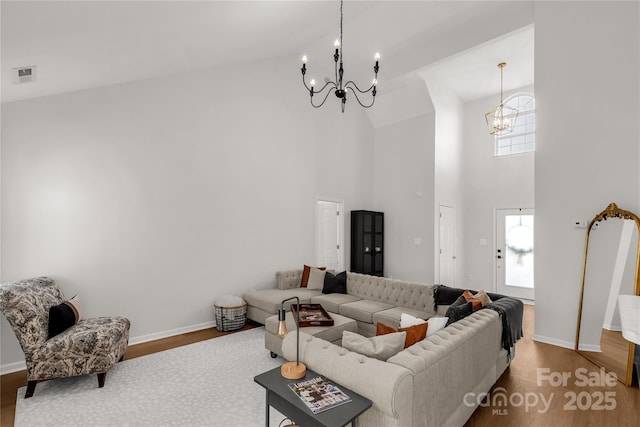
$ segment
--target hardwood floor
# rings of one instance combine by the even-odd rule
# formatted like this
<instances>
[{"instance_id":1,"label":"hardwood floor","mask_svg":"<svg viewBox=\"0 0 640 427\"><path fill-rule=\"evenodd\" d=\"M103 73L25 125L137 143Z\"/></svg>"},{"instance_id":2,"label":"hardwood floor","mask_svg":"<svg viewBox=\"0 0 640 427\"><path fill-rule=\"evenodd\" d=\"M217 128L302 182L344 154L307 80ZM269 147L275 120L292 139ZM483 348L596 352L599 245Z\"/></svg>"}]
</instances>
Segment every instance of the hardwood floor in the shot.
<instances>
[{"instance_id":1,"label":"hardwood floor","mask_svg":"<svg viewBox=\"0 0 640 427\"><path fill-rule=\"evenodd\" d=\"M601 352L584 352L592 361L606 367L608 371L610 371L614 373L624 380L627 372L627 363L629 352L629 342L624 339L621 332L603 329L601 339Z\"/></svg>"},{"instance_id":2,"label":"hardwood floor","mask_svg":"<svg viewBox=\"0 0 640 427\"><path fill-rule=\"evenodd\" d=\"M469 427L478 426L500 427L505 426L600 426L635 427L640 425L640 391L637 384L627 387L616 380L613 386L603 385L601 381L591 380L598 385L589 386L581 380L586 376L599 375L599 368L576 352L571 350L533 341L534 329L534 307L525 305L525 313L523 329L524 337L516 344L516 355L511 365L498 381L490 393L492 397L500 393L497 387L502 387L510 401L507 405L501 406L499 400L496 405L478 408L470 419L465 425ZM546 378L553 380L563 374L568 375L566 385L554 384ZM521 403L520 396L525 397L525 403ZM603 408L616 405L613 409L609 410ZM542 403L542 399L550 403L546 406ZM526 398L531 404L526 407ZM548 369L548 374L544 375L544 369Z\"/></svg>"},{"instance_id":3,"label":"hardwood floor","mask_svg":"<svg viewBox=\"0 0 640 427\"><path fill-rule=\"evenodd\" d=\"M479 407L465 425L469 427L482 426L500 427L505 426L603 426L634 427L640 425L640 391L637 384L629 388L616 381L615 385L582 385L580 379L585 376L577 369L584 368L587 375L598 375L599 369L585 358L571 350L532 341L534 322L534 306L525 306L524 337L517 343L516 356L511 365L499 380L489 394L494 404ZM126 351L125 360L228 334L212 328L132 346ZM13 426L16 394L18 388L26 385L26 373L22 371L0 377L1 426ZM569 375L565 385L554 386L545 378L556 379L555 373ZM497 397L502 392L509 402L502 406ZM604 407L616 405L612 410L594 409L599 406ZM544 377L542 369L548 369L548 375ZM255 327L248 324L245 329ZM107 386L110 379L107 374ZM605 396L605 392L614 393ZM572 400L574 394L578 399Z\"/></svg>"}]
</instances>

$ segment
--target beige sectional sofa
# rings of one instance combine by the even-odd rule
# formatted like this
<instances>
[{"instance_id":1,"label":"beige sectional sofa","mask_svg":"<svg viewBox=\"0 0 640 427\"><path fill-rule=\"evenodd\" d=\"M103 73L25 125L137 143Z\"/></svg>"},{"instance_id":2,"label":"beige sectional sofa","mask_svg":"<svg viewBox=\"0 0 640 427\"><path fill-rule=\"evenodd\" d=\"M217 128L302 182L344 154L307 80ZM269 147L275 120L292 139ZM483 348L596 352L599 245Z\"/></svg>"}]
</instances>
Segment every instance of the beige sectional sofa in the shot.
<instances>
[{"instance_id":1,"label":"beige sectional sofa","mask_svg":"<svg viewBox=\"0 0 640 427\"><path fill-rule=\"evenodd\" d=\"M347 294L324 294L319 290L311 290L299 287L302 275L302 269L276 272L277 289L258 290L245 293L243 297L247 303L247 318L262 324L270 317L277 314L282 300L294 296L299 296L301 304L312 303L322 304L326 311L343 315L357 321L358 333L365 336L374 336L376 331L375 322L381 322L395 327L399 326L401 313L407 313L417 317L428 318L435 315L432 285L413 283L356 273L347 272ZM441 315L446 311L445 307L439 311Z\"/></svg>"},{"instance_id":2,"label":"beige sectional sofa","mask_svg":"<svg viewBox=\"0 0 640 427\"><path fill-rule=\"evenodd\" d=\"M510 358L501 344L502 323L498 312L483 308L431 335L384 361L371 358L350 351L317 336L308 335L301 329L300 358L309 368L373 400L373 406L359 418L360 425L385 427L402 426L462 426L478 406L480 394L488 392L515 356L515 348L511 348ZM278 289L247 292L244 297L248 304L248 318L264 324L267 319L276 314L282 300L295 295L300 297L302 303L320 303L327 311L356 320L358 334L366 336L375 336L376 322L382 322L395 327L399 326L401 313L407 313L417 317L428 318L445 313L448 306L440 306L434 311L433 285L414 283L347 272L347 294L323 294L319 291L298 288L302 269L276 273ZM290 360L295 359L295 334L288 334L276 347L274 337L265 336L266 347Z\"/></svg>"}]
</instances>

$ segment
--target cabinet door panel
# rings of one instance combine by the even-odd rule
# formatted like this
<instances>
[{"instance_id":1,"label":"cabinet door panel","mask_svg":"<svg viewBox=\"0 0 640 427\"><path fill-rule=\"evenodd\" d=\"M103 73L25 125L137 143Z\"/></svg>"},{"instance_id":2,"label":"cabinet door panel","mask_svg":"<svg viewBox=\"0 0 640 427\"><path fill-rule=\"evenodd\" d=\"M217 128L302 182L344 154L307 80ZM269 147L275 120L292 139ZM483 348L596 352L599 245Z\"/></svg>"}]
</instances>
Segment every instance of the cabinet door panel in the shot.
<instances>
[{"instance_id":1,"label":"cabinet door panel","mask_svg":"<svg viewBox=\"0 0 640 427\"><path fill-rule=\"evenodd\" d=\"M360 273L383 276L384 254L384 214L380 212L366 211L351 211L351 271Z\"/></svg>"}]
</instances>

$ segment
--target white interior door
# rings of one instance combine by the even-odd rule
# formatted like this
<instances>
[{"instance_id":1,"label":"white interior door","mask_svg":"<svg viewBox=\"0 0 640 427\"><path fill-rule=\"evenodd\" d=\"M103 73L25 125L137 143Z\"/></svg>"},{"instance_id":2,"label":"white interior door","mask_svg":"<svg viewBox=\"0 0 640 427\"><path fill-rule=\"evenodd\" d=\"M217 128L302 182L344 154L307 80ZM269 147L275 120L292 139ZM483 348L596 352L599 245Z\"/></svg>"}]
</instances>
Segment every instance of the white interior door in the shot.
<instances>
[{"instance_id":1,"label":"white interior door","mask_svg":"<svg viewBox=\"0 0 640 427\"><path fill-rule=\"evenodd\" d=\"M501 294L534 301L534 209L496 209L496 291Z\"/></svg>"},{"instance_id":2,"label":"white interior door","mask_svg":"<svg viewBox=\"0 0 640 427\"><path fill-rule=\"evenodd\" d=\"M456 256L456 243L455 245L456 233L455 208L448 206L440 205L439 224L439 284L442 284L453 287L455 286Z\"/></svg>"},{"instance_id":3,"label":"white interior door","mask_svg":"<svg viewBox=\"0 0 640 427\"><path fill-rule=\"evenodd\" d=\"M343 241L344 218L343 211L343 206L342 202L322 200L317 200L316 207L316 222L317 226L316 235L316 265L320 266L324 266L339 272L344 270Z\"/></svg>"}]
</instances>

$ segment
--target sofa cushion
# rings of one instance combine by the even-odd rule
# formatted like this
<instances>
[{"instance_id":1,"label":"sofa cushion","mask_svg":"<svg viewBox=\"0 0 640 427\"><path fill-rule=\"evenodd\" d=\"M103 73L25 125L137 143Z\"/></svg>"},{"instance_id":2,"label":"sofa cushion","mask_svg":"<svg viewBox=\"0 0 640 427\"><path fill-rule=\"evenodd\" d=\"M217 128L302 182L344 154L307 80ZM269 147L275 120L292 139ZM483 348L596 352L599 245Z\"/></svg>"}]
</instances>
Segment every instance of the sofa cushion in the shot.
<instances>
[{"instance_id":1,"label":"sofa cushion","mask_svg":"<svg viewBox=\"0 0 640 427\"><path fill-rule=\"evenodd\" d=\"M307 285L307 289L318 290L322 291L324 284L324 280L326 273L325 269L314 268L310 269L309 277Z\"/></svg>"},{"instance_id":2,"label":"sofa cushion","mask_svg":"<svg viewBox=\"0 0 640 427\"><path fill-rule=\"evenodd\" d=\"M425 319L410 315L410 314L402 312L400 320L400 328L404 328L421 324L428 322Z\"/></svg>"},{"instance_id":3,"label":"sofa cushion","mask_svg":"<svg viewBox=\"0 0 640 427\"><path fill-rule=\"evenodd\" d=\"M428 319L428 323L429 325L427 331L427 337L437 332L445 327L448 323L448 317L435 316Z\"/></svg>"},{"instance_id":4,"label":"sofa cushion","mask_svg":"<svg viewBox=\"0 0 640 427\"><path fill-rule=\"evenodd\" d=\"M394 307L389 309L377 312L373 316L373 323L381 322L395 327L399 326L401 318L402 313L406 313L418 318L426 319L432 316L432 314L425 311L416 310L405 307Z\"/></svg>"},{"instance_id":5,"label":"sofa cushion","mask_svg":"<svg viewBox=\"0 0 640 427\"><path fill-rule=\"evenodd\" d=\"M385 324L381 323L376 323L376 336L383 335L396 332L406 332L406 336L404 346L406 348L424 339L426 336L428 325L427 323L420 324L405 328L395 328Z\"/></svg>"},{"instance_id":6,"label":"sofa cushion","mask_svg":"<svg viewBox=\"0 0 640 427\"><path fill-rule=\"evenodd\" d=\"M492 303L492 301L488 295L485 290L480 290L474 295L474 299L475 298L481 302L483 307Z\"/></svg>"},{"instance_id":7,"label":"sofa cushion","mask_svg":"<svg viewBox=\"0 0 640 427\"><path fill-rule=\"evenodd\" d=\"M322 294L315 296L311 297L311 303L316 304L321 304L326 311L330 312L339 313L339 306L343 304L360 300L360 298L352 295L346 294L335 293L333 294Z\"/></svg>"},{"instance_id":8,"label":"sofa cushion","mask_svg":"<svg viewBox=\"0 0 640 427\"><path fill-rule=\"evenodd\" d=\"M463 296L460 296L456 302L450 306L446 313L446 315L449 319L447 323L447 326L464 318L474 312L473 305L472 301L467 303Z\"/></svg>"},{"instance_id":9,"label":"sofa cushion","mask_svg":"<svg viewBox=\"0 0 640 427\"><path fill-rule=\"evenodd\" d=\"M326 267L311 267L307 265L304 265L300 284L300 287L307 287L308 285L308 281L310 276L310 272L312 268L316 268L320 270L326 270Z\"/></svg>"},{"instance_id":10,"label":"sofa cushion","mask_svg":"<svg viewBox=\"0 0 640 427\"><path fill-rule=\"evenodd\" d=\"M342 347L348 350L356 352L365 356L374 358L385 361L400 351L404 349L405 342L407 333L403 331L368 338L353 332L345 331L342 338Z\"/></svg>"},{"instance_id":11,"label":"sofa cushion","mask_svg":"<svg viewBox=\"0 0 640 427\"><path fill-rule=\"evenodd\" d=\"M48 339L49 339L63 332L78 322L82 317L82 313L80 297L77 295L69 300L49 308Z\"/></svg>"},{"instance_id":12,"label":"sofa cushion","mask_svg":"<svg viewBox=\"0 0 640 427\"><path fill-rule=\"evenodd\" d=\"M330 272L326 272L324 279L324 285L322 290L323 294L328 294L337 293L346 294L346 271L342 272L334 275L334 274Z\"/></svg>"},{"instance_id":13,"label":"sofa cushion","mask_svg":"<svg viewBox=\"0 0 640 427\"><path fill-rule=\"evenodd\" d=\"M261 309L269 313L276 314L283 300L295 296L299 296L301 304L305 304L310 303L311 297L322 294L320 290L311 290L304 288L296 288L287 290L273 289L266 289L247 292L242 295L247 304ZM289 307L291 303L296 303L295 300L286 303L285 305Z\"/></svg>"},{"instance_id":14,"label":"sofa cushion","mask_svg":"<svg viewBox=\"0 0 640 427\"><path fill-rule=\"evenodd\" d=\"M462 295L467 302L471 302L473 307L474 311L482 308L483 307L483 303L472 295L469 290L465 290Z\"/></svg>"},{"instance_id":15,"label":"sofa cushion","mask_svg":"<svg viewBox=\"0 0 640 427\"><path fill-rule=\"evenodd\" d=\"M339 313L358 321L373 324L373 315L378 312L392 308L394 307L390 304L370 300L362 299L362 300L346 303L339 306Z\"/></svg>"}]
</instances>

